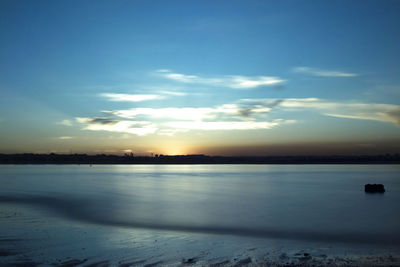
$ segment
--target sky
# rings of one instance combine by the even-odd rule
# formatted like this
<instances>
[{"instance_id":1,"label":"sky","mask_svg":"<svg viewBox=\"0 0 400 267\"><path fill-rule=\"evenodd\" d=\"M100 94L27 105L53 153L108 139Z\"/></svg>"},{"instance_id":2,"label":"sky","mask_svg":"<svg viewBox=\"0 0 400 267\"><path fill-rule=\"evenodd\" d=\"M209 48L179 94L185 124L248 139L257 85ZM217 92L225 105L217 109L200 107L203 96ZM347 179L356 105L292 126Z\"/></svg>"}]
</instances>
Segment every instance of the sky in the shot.
<instances>
[{"instance_id":1,"label":"sky","mask_svg":"<svg viewBox=\"0 0 400 267\"><path fill-rule=\"evenodd\" d=\"M114 154L133 153L138 155L165 154L252 155L311 155L400 153L400 1L370 0L354 1L161 1L47 1L1 0L0 5L0 153L101 153Z\"/></svg>"}]
</instances>

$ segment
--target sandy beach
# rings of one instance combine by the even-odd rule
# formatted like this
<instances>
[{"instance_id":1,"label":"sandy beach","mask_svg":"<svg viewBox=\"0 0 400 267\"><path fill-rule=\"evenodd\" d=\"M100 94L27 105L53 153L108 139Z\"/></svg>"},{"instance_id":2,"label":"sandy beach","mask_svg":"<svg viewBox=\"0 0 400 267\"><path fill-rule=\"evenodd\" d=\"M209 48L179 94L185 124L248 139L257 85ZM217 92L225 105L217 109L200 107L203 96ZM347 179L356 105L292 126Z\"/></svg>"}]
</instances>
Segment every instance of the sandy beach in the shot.
<instances>
[{"instance_id":1,"label":"sandy beach","mask_svg":"<svg viewBox=\"0 0 400 267\"><path fill-rule=\"evenodd\" d=\"M63 221L58 217L51 216L43 217L46 213L40 209L33 209L18 205L3 205L0 214L0 224L3 234L0 238L0 266L46 266L69 267L76 266L97 267L116 266L120 267L137 266L149 267L154 266L255 266L400 266L400 246L376 246L369 244L330 242L311 242L299 240L246 237L227 235L192 233L184 231L171 231L148 229L114 228L109 226ZM9 227L4 232L6 223Z\"/></svg>"}]
</instances>

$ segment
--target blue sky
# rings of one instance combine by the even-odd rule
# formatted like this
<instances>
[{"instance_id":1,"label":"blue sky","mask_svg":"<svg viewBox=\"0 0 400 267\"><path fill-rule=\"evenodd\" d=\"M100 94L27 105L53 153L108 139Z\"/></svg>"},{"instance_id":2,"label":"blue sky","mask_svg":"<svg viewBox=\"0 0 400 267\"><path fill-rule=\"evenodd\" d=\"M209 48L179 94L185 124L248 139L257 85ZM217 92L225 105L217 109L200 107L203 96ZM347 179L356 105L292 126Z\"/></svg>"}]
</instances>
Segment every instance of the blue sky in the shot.
<instances>
[{"instance_id":1,"label":"blue sky","mask_svg":"<svg viewBox=\"0 0 400 267\"><path fill-rule=\"evenodd\" d=\"M122 153L130 151L140 154L152 153L261 154L395 153L400 151L400 57L398 49L400 45L400 3L396 1L12 1L2 0L0 6L0 152L49 152Z\"/></svg>"}]
</instances>

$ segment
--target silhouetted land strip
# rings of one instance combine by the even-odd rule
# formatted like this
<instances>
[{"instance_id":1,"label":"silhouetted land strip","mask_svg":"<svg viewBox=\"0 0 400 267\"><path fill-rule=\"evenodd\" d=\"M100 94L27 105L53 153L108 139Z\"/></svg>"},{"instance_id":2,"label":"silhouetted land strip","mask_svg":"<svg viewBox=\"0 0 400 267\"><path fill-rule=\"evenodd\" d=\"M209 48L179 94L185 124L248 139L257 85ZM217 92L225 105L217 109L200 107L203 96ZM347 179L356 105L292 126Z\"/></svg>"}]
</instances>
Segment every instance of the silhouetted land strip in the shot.
<instances>
[{"instance_id":1,"label":"silhouetted land strip","mask_svg":"<svg viewBox=\"0 0 400 267\"><path fill-rule=\"evenodd\" d=\"M129 154L123 156L100 154L96 155L78 154L29 154L0 154L0 164L400 164L400 154L348 156L245 156L241 157L237 156L218 156L196 155L177 155L173 156L157 155L155 157L145 156L136 156Z\"/></svg>"}]
</instances>

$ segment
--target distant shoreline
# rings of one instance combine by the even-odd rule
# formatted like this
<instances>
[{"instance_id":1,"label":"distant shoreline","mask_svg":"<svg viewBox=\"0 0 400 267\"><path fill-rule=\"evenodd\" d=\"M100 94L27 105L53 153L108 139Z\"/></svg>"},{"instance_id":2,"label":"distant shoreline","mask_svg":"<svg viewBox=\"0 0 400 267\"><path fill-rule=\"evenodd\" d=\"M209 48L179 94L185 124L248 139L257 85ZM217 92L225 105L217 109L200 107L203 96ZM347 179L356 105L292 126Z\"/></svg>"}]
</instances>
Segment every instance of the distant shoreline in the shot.
<instances>
[{"instance_id":1,"label":"distant shoreline","mask_svg":"<svg viewBox=\"0 0 400 267\"><path fill-rule=\"evenodd\" d=\"M22 165L29 164L48 164L52 165L65 164L88 164L108 164L112 165L121 164L400 164L400 154L372 155L346 156L341 155L323 156L219 156L197 155L175 155L171 156L167 155L145 156L135 156L131 154L122 156L101 154L96 155L78 154L26 154L0 154L0 164L18 164Z\"/></svg>"}]
</instances>

